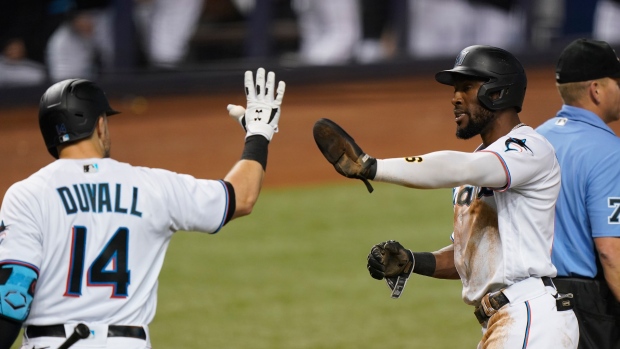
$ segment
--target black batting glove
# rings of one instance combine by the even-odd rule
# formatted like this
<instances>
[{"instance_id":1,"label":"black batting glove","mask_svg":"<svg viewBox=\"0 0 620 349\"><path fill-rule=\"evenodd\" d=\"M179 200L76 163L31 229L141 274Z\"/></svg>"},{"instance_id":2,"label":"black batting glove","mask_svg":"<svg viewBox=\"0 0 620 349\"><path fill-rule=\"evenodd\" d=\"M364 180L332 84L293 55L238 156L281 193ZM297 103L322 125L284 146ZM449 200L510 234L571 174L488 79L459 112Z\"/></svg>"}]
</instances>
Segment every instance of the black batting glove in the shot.
<instances>
[{"instance_id":1,"label":"black batting glove","mask_svg":"<svg viewBox=\"0 0 620 349\"><path fill-rule=\"evenodd\" d=\"M370 274L374 279L381 280L385 277L385 267L382 262L383 261L383 257L381 253L381 244L377 244L372 247L370 252L367 258L367 268Z\"/></svg>"}]
</instances>

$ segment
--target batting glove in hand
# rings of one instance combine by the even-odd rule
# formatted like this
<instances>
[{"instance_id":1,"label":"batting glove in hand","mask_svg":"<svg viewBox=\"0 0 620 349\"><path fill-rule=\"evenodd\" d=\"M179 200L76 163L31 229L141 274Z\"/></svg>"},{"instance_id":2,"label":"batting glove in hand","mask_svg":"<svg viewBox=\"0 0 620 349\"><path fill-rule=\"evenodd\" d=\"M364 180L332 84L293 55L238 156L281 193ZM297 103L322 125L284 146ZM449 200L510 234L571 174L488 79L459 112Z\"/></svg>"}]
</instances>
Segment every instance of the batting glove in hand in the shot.
<instances>
[{"instance_id":1,"label":"batting glove in hand","mask_svg":"<svg viewBox=\"0 0 620 349\"><path fill-rule=\"evenodd\" d=\"M281 106L286 85L283 81L279 81L277 91L274 91L275 83L275 74L269 71L265 81L265 69L259 68L256 74L256 84L254 81L253 75L251 71L245 71L245 90L247 101L247 105L245 109L243 107L235 105L228 105L229 115L238 121L246 132L246 137L253 135L263 135L267 140L271 141L274 133L278 132L278 124L281 112Z\"/></svg>"},{"instance_id":2,"label":"batting glove in hand","mask_svg":"<svg viewBox=\"0 0 620 349\"><path fill-rule=\"evenodd\" d=\"M385 279L388 286L392 291L392 298L399 298L403 291L407 281L413 270L414 264L414 259L412 251L405 249L399 242L392 240L373 245L367 259L367 268L371 276L378 280Z\"/></svg>"}]
</instances>

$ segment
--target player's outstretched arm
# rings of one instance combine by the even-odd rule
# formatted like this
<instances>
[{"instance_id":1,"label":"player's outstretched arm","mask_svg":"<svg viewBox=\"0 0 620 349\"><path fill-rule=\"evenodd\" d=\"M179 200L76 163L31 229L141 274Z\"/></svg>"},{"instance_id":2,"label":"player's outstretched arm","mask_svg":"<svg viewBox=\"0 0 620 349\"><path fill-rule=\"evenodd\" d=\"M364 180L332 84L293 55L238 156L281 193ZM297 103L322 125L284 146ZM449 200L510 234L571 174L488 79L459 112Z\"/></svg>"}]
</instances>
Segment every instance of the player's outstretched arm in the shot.
<instances>
[{"instance_id":1,"label":"player's outstretched arm","mask_svg":"<svg viewBox=\"0 0 620 349\"><path fill-rule=\"evenodd\" d=\"M317 121L313 128L313 135L317 146L328 162L332 164L337 172L348 178L356 178L363 181L371 193L373 189L368 181L373 180L396 184L414 188L449 188L464 184L468 184L489 187L503 187L507 182L507 176L501 161L491 152L468 153L452 151L440 151L420 156L390 159L376 159L364 152L351 136L337 124L331 120L323 118Z\"/></svg>"},{"instance_id":2,"label":"player's outstretched arm","mask_svg":"<svg viewBox=\"0 0 620 349\"><path fill-rule=\"evenodd\" d=\"M279 130L278 125L281 112L281 106L286 86L284 82L280 81L275 91L275 73L269 72L266 76L264 68L258 68L255 80L251 71L246 71L244 83L247 102L246 107L234 105L228 105L229 116L238 121L246 133L244 149L240 161L236 163L224 179L234 187L236 206L232 219L250 214L258 198L262 184L267 164L268 146L274 135Z\"/></svg>"},{"instance_id":3,"label":"player's outstretched arm","mask_svg":"<svg viewBox=\"0 0 620 349\"><path fill-rule=\"evenodd\" d=\"M432 253L428 252L412 252L406 249L398 242L393 240L390 240L373 246L367 258L367 268L371 276L378 280L385 278L398 276L404 272L411 273L411 272L440 279L458 279L459 277L454 261L454 249L452 244ZM413 266L413 270L408 269Z\"/></svg>"},{"instance_id":4,"label":"player's outstretched arm","mask_svg":"<svg viewBox=\"0 0 620 349\"><path fill-rule=\"evenodd\" d=\"M224 180L228 182L233 186L235 194L235 210L232 219L248 215L252 212L254 206L258 199L264 175L264 169L258 162L249 160L239 160L233 167L226 176Z\"/></svg>"},{"instance_id":5,"label":"player's outstretched arm","mask_svg":"<svg viewBox=\"0 0 620 349\"><path fill-rule=\"evenodd\" d=\"M373 180L401 185L413 188L425 189L442 188L450 188L465 184L495 188L505 187L508 180L506 171L500 159L493 152L481 152L471 153L452 151L440 151L422 155L403 158L377 159L377 171Z\"/></svg>"}]
</instances>

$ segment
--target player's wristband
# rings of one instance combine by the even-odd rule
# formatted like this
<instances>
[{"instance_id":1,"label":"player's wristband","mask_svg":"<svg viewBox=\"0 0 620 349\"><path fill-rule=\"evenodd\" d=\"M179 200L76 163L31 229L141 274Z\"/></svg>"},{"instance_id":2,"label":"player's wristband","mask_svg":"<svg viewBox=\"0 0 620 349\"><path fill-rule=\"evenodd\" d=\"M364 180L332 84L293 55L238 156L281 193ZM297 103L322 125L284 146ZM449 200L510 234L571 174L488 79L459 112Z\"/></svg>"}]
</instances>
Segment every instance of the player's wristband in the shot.
<instances>
[{"instance_id":1,"label":"player's wristband","mask_svg":"<svg viewBox=\"0 0 620 349\"><path fill-rule=\"evenodd\" d=\"M367 174L367 179L372 180L376 177L377 167L377 163L376 159L373 158L369 161L372 161L370 166L369 166Z\"/></svg>"},{"instance_id":2,"label":"player's wristband","mask_svg":"<svg viewBox=\"0 0 620 349\"><path fill-rule=\"evenodd\" d=\"M427 276L431 276L435 273L436 267L436 258L433 253L427 252L413 252L414 261L414 265L413 272L418 274Z\"/></svg>"},{"instance_id":3,"label":"player's wristband","mask_svg":"<svg viewBox=\"0 0 620 349\"><path fill-rule=\"evenodd\" d=\"M245 138L245 144L241 159L248 160L253 160L259 162L262 166L264 171L266 169L268 153L268 148L269 142L264 136L260 135L251 135Z\"/></svg>"}]
</instances>

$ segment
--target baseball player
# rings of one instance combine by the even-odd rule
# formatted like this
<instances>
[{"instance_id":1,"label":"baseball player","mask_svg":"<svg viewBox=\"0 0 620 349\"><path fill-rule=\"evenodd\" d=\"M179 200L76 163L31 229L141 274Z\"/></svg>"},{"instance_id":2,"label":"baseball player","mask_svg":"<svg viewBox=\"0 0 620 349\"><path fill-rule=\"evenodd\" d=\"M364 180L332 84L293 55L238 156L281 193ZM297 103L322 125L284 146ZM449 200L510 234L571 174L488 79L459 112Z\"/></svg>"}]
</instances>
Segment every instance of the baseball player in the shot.
<instances>
[{"instance_id":1,"label":"baseball player","mask_svg":"<svg viewBox=\"0 0 620 349\"><path fill-rule=\"evenodd\" d=\"M574 309L580 325L579 349L620 348L620 243L620 182L616 179L620 171L620 140L607 124L620 120L620 63L616 54L608 43L589 39L577 39L568 45L559 57L556 67L556 77L557 87L564 104L555 117L542 124L537 130L547 138L554 147L562 170L562 185L556 207L555 233L552 256L552 260L559 273L554 281L560 292L573 293L578 300Z\"/></svg>"},{"instance_id":2,"label":"baseball player","mask_svg":"<svg viewBox=\"0 0 620 349\"><path fill-rule=\"evenodd\" d=\"M454 86L453 104L457 138L468 139L480 134L483 143L472 153L441 151L408 158L376 159L363 152L350 136L332 121L322 119L315 124L314 133L317 145L337 171L347 177L391 183L414 188L440 188L453 187L454 227L450 245L435 252L412 252L395 241L387 241L373 246L368 257L367 267L373 279L386 279L395 299L401 295L408 277L412 272L437 278L460 279L463 285L462 298L466 303L475 307L475 314L482 327L483 336L477 348L577 348L578 327L570 296L558 294L551 281L556 272L550 257L553 235L554 207L560 187L560 169L551 145L530 127L520 122L519 117L526 89L526 75L520 63L510 52L494 47L477 45L464 48L458 56L453 69L441 71L434 76L439 83Z\"/></svg>"},{"instance_id":3,"label":"baseball player","mask_svg":"<svg viewBox=\"0 0 620 349\"><path fill-rule=\"evenodd\" d=\"M174 173L166 170L137 167L111 159L108 118L118 112L111 108L102 89L88 80L70 79L54 84L44 93L40 101L39 124L48 151L56 160L26 179L11 186L5 195L0 212L0 347L9 348L23 325L24 331L22 348L57 348L80 322L90 328L90 336L75 343L74 348L151 348L148 325L154 317L157 297L157 281L170 239L179 230L216 233L230 220L250 214L259 194L267 163L268 145L277 129L286 84L280 82L275 90L275 74L259 68L254 79L252 72L245 72L246 107L229 105L229 113L246 129L245 145L241 158L222 180L197 179L189 175Z\"/></svg>"}]
</instances>

